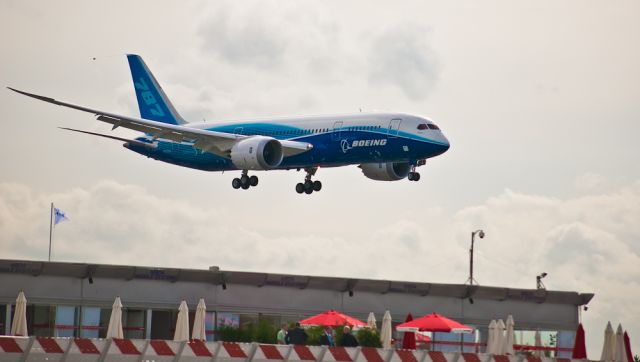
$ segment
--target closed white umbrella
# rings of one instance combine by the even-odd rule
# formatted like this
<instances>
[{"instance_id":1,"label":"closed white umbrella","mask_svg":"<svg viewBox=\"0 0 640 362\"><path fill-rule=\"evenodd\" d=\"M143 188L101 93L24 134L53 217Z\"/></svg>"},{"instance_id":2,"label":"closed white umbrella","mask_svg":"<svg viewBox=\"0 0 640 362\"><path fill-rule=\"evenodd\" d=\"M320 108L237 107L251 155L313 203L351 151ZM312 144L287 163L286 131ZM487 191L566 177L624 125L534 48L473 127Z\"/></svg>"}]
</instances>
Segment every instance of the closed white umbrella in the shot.
<instances>
[{"instance_id":1,"label":"closed white umbrella","mask_svg":"<svg viewBox=\"0 0 640 362\"><path fill-rule=\"evenodd\" d=\"M27 301L23 291L20 291L16 301L15 309L11 327L11 335L16 336L28 336L26 317L26 309Z\"/></svg>"},{"instance_id":2,"label":"closed white umbrella","mask_svg":"<svg viewBox=\"0 0 640 362\"><path fill-rule=\"evenodd\" d=\"M619 362L627 362L626 349L625 351L623 331L621 324L619 324L616 331L615 340L615 347L614 351L615 353L613 357L614 361Z\"/></svg>"},{"instance_id":3,"label":"closed white umbrella","mask_svg":"<svg viewBox=\"0 0 640 362\"><path fill-rule=\"evenodd\" d=\"M515 331L514 329L515 323L512 315L509 315L506 322L506 329L505 342L504 346L503 351L506 354L514 355L515 353L513 346L515 342Z\"/></svg>"},{"instance_id":4,"label":"closed white umbrella","mask_svg":"<svg viewBox=\"0 0 640 362\"><path fill-rule=\"evenodd\" d=\"M370 312L367 319L367 323L368 327L372 329L376 329L377 328L376 324L376 320L375 316L373 312Z\"/></svg>"},{"instance_id":5,"label":"closed white umbrella","mask_svg":"<svg viewBox=\"0 0 640 362\"><path fill-rule=\"evenodd\" d=\"M488 327L487 342L486 353L490 354L494 354L495 353L495 349L496 327L496 321L492 319Z\"/></svg>"},{"instance_id":6,"label":"closed white umbrella","mask_svg":"<svg viewBox=\"0 0 640 362\"><path fill-rule=\"evenodd\" d=\"M495 345L496 350L493 354L504 355L505 353L505 346L506 342L504 333L505 329L505 324L503 320L499 319L497 322L496 326L496 330Z\"/></svg>"},{"instance_id":7,"label":"closed white umbrella","mask_svg":"<svg viewBox=\"0 0 640 362\"><path fill-rule=\"evenodd\" d=\"M383 317L380 338L384 349L391 349L392 329L392 319L389 311L387 309Z\"/></svg>"},{"instance_id":8,"label":"closed white umbrella","mask_svg":"<svg viewBox=\"0 0 640 362\"><path fill-rule=\"evenodd\" d=\"M116 338L120 339L124 338L123 334L122 317L122 304L119 295L115 300L113 304L109 323L106 338Z\"/></svg>"},{"instance_id":9,"label":"closed white umbrella","mask_svg":"<svg viewBox=\"0 0 640 362\"><path fill-rule=\"evenodd\" d=\"M188 331L189 324L188 307L185 300L183 300L180 305L178 311L179 309L174 337L174 341L189 341L189 329Z\"/></svg>"},{"instance_id":10,"label":"closed white umbrella","mask_svg":"<svg viewBox=\"0 0 640 362\"><path fill-rule=\"evenodd\" d=\"M202 340L202 341L206 340L205 322L206 312L206 306L204 301L201 297L197 306L196 313L194 319L192 335L192 339L197 340Z\"/></svg>"},{"instance_id":11,"label":"closed white umbrella","mask_svg":"<svg viewBox=\"0 0 640 362\"><path fill-rule=\"evenodd\" d=\"M615 342L615 337L612 326L609 321L605 329L603 347L601 357L601 361L613 361L614 356Z\"/></svg>"},{"instance_id":12,"label":"closed white umbrella","mask_svg":"<svg viewBox=\"0 0 640 362\"><path fill-rule=\"evenodd\" d=\"M535 341L534 343L535 347L542 347L541 336L539 331L536 331L535 334ZM537 357L542 357L543 355L542 350L536 348L533 354L533 355Z\"/></svg>"}]
</instances>

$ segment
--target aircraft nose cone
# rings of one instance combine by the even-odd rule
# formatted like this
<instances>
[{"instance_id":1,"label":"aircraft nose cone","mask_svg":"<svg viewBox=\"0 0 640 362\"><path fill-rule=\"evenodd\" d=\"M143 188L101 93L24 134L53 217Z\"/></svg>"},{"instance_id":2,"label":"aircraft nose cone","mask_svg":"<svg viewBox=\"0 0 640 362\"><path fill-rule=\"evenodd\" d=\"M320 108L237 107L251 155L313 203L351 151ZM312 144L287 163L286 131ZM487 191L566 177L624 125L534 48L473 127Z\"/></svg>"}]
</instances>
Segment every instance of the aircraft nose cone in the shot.
<instances>
[{"instance_id":1,"label":"aircraft nose cone","mask_svg":"<svg viewBox=\"0 0 640 362\"><path fill-rule=\"evenodd\" d=\"M442 154L446 152L450 147L450 143L448 139L443 135L441 136L440 145L440 154Z\"/></svg>"}]
</instances>

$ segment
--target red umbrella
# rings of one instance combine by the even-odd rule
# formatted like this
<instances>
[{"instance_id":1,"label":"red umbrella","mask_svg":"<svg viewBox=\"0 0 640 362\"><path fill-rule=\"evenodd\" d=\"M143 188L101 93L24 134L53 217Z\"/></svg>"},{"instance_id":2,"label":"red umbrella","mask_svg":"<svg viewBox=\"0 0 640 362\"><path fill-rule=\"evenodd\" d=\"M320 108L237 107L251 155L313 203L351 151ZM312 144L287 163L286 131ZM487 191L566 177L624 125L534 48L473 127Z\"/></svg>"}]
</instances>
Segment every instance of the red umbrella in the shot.
<instances>
[{"instance_id":1,"label":"red umbrella","mask_svg":"<svg viewBox=\"0 0 640 362\"><path fill-rule=\"evenodd\" d=\"M586 359L587 357L586 353L585 336L585 332L581 323L579 325L576 332L575 342L572 354L572 359Z\"/></svg>"},{"instance_id":2,"label":"red umbrella","mask_svg":"<svg viewBox=\"0 0 640 362\"><path fill-rule=\"evenodd\" d=\"M626 331L624 333L624 342L626 355L629 362L634 361L634 359L632 355L630 344L630 340L628 335Z\"/></svg>"},{"instance_id":3,"label":"red umbrella","mask_svg":"<svg viewBox=\"0 0 640 362\"><path fill-rule=\"evenodd\" d=\"M367 324L357 319L344 314L338 312L334 310L328 310L328 311L306 319L299 321L302 326L318 325L330 327L345 326L367 327Z\"/></svg>"},{"instance_id":4,"label":"red umbrella","mask_svg":"<svg viewBox=\"0 0 640 362\"><path fill-rule=\"evenodd\" d=\"M416 337L415 332L404 332L403 342L402 347L404 349L410 349L415 350L416 348ZM413 320L411 313L409 313L406 318L405 322L409 322Z\"/></svg>"},{"instance_id":5,"label":"red umbrella","mask_svg":"<svg viewBox=\"0 0 640 362\"><path fill-rule=\"evenodd\" d=\"M411 321L401 324L396 327L396 331L421 331L442 332L465 333L472 333L473 328L459 323L436 313L433 313Z\"/></svg>"}]
</instances>

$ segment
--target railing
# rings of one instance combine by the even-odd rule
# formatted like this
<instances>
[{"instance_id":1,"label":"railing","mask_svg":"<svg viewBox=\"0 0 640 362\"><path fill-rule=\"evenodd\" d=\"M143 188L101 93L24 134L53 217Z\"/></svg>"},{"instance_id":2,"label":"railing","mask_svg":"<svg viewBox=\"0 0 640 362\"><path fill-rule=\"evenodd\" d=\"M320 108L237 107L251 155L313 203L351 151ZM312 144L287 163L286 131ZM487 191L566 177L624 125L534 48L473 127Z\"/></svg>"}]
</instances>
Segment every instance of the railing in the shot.
<instances>
[{"instance_id":1,"label":"railing","mask_svg":"<svg viewBox=\"0 0 640 362\"><path fill-rule=\"evenodd\" d=\"M569 359L537 358L523 355L497 356L480 353L447 353L422 350L400 350L363 347L348 348L340 347L275 345L252 343L206 342L199 341L179 342L159 340L99 339L29 337L0 337L0 362L23 362L38 361L61 362L101 362L105 361L130 362L152 361L157 362L329 362L569 362Z\"/></svg>"}]
</instances>

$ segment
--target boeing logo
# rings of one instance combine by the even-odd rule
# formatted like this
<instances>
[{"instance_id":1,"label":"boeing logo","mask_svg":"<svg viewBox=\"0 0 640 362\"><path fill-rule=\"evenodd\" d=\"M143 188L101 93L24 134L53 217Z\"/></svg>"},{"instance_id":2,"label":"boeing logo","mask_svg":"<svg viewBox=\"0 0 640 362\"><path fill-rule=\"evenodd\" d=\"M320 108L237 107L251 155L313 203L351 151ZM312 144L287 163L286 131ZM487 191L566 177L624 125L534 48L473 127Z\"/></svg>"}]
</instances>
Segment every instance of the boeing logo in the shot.
<instances>
[{"instance_id":1,"label":"boeing logo","mask_svg":"<svg viewBox=\"0 0 640 362\"><path fill-rule=\"evenodd\" d=\"M341 142L341 148L344 153L353 148L360 147L383 146L385 146L387 142L387 139L383 139L361 140L353 140L350 145L348 140L343 139Z\"/></svg>"}]
</instances>

